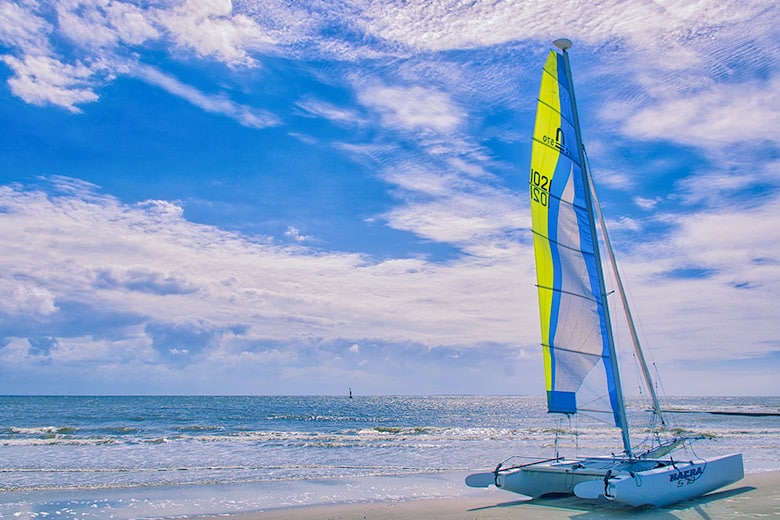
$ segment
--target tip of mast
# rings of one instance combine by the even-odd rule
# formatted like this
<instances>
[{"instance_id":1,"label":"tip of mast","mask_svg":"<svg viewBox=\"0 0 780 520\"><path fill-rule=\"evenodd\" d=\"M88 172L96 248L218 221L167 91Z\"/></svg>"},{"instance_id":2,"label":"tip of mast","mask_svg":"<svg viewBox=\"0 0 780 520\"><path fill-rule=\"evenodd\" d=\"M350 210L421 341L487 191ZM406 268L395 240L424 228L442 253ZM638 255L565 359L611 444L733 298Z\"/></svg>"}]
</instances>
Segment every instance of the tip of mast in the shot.
<instances>
[{"instance_id":1,"label":"tip of mast","mask_svg":"<svg viewBox=\"0 0 780 520\"><path fill-rule=\"evenodd\" d=\"M573 44L571 40L566 38L561 38L553 41L553 44L558 48L563 51L565 51L571 48Z\"/></svg>"}]
</instances>

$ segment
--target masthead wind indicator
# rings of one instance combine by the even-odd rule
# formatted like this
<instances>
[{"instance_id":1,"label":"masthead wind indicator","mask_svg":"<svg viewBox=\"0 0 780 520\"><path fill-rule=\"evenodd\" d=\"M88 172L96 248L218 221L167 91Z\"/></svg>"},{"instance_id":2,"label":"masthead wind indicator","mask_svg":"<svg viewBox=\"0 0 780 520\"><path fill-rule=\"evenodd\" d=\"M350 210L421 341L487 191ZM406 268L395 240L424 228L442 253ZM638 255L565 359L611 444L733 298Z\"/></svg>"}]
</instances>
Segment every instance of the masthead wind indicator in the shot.
<instances>
[{"instance_id":1,"label":"masthead wind indicator","mask_svg":"<svg viewBox=\"0 0 780 520\"><path fill-rule=\"evenodd\" d=\"M571 48L573 44L571 40L566 38L560 38L562 39L557 39L553 41L553 44L558 48L563 51L565 51Z\"/></svg>"}]
</instances>

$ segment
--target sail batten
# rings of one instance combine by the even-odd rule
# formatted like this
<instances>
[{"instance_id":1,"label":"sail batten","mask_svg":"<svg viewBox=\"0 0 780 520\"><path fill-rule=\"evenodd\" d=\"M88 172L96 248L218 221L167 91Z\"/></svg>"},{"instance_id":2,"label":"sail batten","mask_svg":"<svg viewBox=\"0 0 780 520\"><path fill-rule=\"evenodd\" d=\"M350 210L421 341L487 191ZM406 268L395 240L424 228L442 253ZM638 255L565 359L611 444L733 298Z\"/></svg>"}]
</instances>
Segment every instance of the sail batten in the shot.
<instances>
[{"instance_id":1,"label":"sail batten","mask_svg":"<svg viewBox=\"0 0 780 520\"><path fill-rule=\"evenodd\" d=\"M542 345L557 351L568 352L578 354L585 356L590 356L594 358L601 358L600 354L593 354L583 353L574 349L571 349L563 347L558 347L550 345Z\"/></svg>"},{"instance_id":2,"label":"sail batten","mask_svg":"<svg viewBox=\"0 0 780 520\"><path fill-rule=\"evenodd\" d=\"M575 247L564 244L566 243L559 242L552 240L547 236L542 234L535 231L532 231L534 234L539 236L544 239L548 240L553 243L557 246L568 249L573 252L584 254L588 254L588 251L584 251Z\"/></svg>"},{"instance_id":3,"label":"sail batten","mask_svg":"<svg viewBox=\"0 0 780 520\"><path fill-rule=\"evenodd\" d=\"M563 294L572 296L585 299L595 303L599 303L591 297L573 292L563 290L550 287L544 287L536 285L537 288L551 291L555 292L559 292Z\"/></svg>"}]
</instances>

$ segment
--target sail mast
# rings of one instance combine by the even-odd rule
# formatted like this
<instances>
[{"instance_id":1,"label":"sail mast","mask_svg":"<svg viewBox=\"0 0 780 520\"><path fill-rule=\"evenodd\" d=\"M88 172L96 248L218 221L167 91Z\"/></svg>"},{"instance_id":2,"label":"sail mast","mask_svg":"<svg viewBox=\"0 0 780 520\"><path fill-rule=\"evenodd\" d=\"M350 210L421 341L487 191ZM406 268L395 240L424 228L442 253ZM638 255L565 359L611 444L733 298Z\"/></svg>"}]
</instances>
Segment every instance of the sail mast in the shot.
<instances>
[{"instance_id":1,"label":"sail mast","mask_svg":"<svg viewBox=\"0 0 780 520\"><path fill-rule=\"evenodd\" d=\"M594 254L598 267L599 288L604 308L606 327L607 342L610 356L610 361L615 381L615 396L618 416L621 430L624 452L628 457L632 456L632 452L622 390L609 310L603 271L597 241L594 241ZM593 237L598 237L594 215L594 206L591 191L588 187L591 185L588 169L586 165L585 156L580 127L568 54L568 50L573 45L569 39L558 39L552 43L562 51L568 84L569 95L572 109L573 123L577 145L578 157L581 168L585 200L588 211L588 218L591 232Z\"/></svg>"}]
</instances>

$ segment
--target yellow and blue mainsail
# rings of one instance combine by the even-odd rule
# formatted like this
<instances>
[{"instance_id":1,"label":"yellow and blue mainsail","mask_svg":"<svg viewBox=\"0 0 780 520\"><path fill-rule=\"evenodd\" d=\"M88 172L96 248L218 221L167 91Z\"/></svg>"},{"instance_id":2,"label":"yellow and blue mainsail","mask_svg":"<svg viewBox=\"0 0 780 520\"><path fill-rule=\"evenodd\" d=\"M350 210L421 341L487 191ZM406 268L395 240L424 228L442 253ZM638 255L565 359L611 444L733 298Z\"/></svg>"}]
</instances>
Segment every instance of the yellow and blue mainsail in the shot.
<instances>
[{"instance_id":1,"label":"yellow and blue mainsail","mask_svg":"<svg viewBox=\"0 0 780 520\"><path fill-rule=\"evenodd\" d=\"M576 111L567 57L551 49L543 71L533 141L529 184L542 339L548 406L548 411L569 414L586 411L591 415L609 414L617 427L624 428L625 421L608 315L604 285L593 218L593 206L590 183L584 169Z\"/></svg>"}]
</instances>

